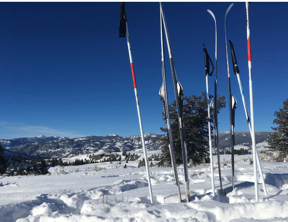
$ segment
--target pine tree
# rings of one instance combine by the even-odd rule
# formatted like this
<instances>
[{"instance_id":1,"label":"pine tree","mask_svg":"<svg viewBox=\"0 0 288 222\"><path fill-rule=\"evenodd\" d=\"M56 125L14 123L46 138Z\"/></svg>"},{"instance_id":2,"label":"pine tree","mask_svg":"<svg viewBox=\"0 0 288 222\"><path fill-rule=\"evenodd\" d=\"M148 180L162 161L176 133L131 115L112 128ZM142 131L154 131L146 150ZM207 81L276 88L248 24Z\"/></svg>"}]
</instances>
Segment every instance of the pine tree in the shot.
<instances>
[{"instance_id":1,"label":"pine tree","mask_svg":"<svg viewBox=\"0 0 288 222\"><path fill-rule=\"evenodd\" d=\"M41 174L47 174L48 173L46 161L43 159L42 158L41 163L39 169Z\"/></svg>"},{"instance_id":2,"label":"pine tree","mask_svg":"<svg viewBox=\"0 0 288 222\"><path fill-rule=\"evenodd\" d=\"M13 172L14 170L14 173L18 171L17 166L17 164L15 164L14 167Z\"/></svg>"},{"instance_id":3,"label":"pine tree","mask_svg":"<svg viewBox=\"0 0 288 222\"><path fill-rule=\"evenodd\" d=\"M51 167L53 167L57 165L57 159L53 158L51 162Z\"/></svg>"},{"instance_id":4,"label":"pine tree","mask_svg":"<svg viewBox=\"0 0 288 222\"><path fill-rule=\"evenodd\" d=\"M279 111L275 111L274 116L276 116L276 119L273 120L273 124L279 125L276 127L270 127L275 131L272 135L272 136L268 142L270 148L277 150L283 153L284 154L288 154L288 99L286 99L283 103L284 105L282 110L280 107Z\"/></svg>"},{"instance_id":5,"label":"pine tree","mask_svg":"<svg viewBox=\"0 0 288 222\"><path fill-rule=\"evenodd\" d=\"M185 135L187 148L187 155L188 161L192 160L195 164L203 162L207 159L208 141L208 122L207 99L206 94L204 91L199 97L194 95L187 97L186 95L183 99L183 119L185 131ZM176 101L174 101L169 107L170 119L173 139L174 151L175 158L176 164L182 164L182 154L180 137ZM161 160L158 165L161 166L171 166L171 159L169 147L169 143L168 136L166 135L159 139L162 149ZM217 103L218 109L218 114L220 109L225 107L225 98L225 96L218 97ZM167 134L168 132L167 128L160 127L161 131ZM215 114L213 108L211 114ZM214 98L211 94L210 99ZM211 115L211 119L213 119L213 115ZM165 117L163 119L166 123ZM211 128L213 129L213 124ZM164 113L161 114L164 116Z\"/></svg>"},{"instance_id":6,"label":"pine tree","mask_svg":"<svg viewBox=\"0 0 288 222\"><path fill-rule=\"evenodd\" d=\"M26 168L27 175L30 175L31 171L31 168L29 164L28 164Z\"/></svg>"},{"instance_id":7,"label":"pine tree","mask_svg":"<svg viewBox=\"0 0 288 222\"><path fill-rule=\"evenodd\" d=\"M9 167L9 162L6 158L4 153L4 149L1 143L0 144L0 174L2 174L6 172L8 165Z\"/></svg>"},{"instance_id":8,"label":"pine tree","mask_svg":"<svg viewBox=\"0 0 288 222\"><path fill-rule=\"evenodd\" d=\"M24 171L25 169L23 165L23 162L21 162L19 168L17 172L18 175L23 175L26 173Z\"/></svg>"},{"instance_id":9,"label":"pine tree","mask_svg":"<svg viewBox=\"0 0 288 222\"><path fill-rule=\"evenodd\" d=\"M37 161L37 159L33 158L31 162L33 169L33 173L36 175L38 175L40 172L38 168Z\"/></svg>"},{"instance_id":10,"label":"pine tree","mask_svg":"<svg viewBox=\"0 0 288 222\"><path fill-rule=\"evenodd\" d=\"M60 166L64 166L62 159L63 158L59 158L58 162Z\"/></svg>"}]
</instances>

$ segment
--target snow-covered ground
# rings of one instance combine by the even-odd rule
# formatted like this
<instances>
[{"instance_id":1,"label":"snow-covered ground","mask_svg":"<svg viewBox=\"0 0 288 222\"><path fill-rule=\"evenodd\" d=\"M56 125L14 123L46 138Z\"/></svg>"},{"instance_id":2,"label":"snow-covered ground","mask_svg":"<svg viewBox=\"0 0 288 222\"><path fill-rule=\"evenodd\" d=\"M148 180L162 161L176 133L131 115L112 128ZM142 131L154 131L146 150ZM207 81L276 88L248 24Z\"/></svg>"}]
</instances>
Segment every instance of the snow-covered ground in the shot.
<instances>
[{"instance_id":1,"label":"snow-covered ground","mask_svg":"<svg viewBox=\"0 0 288 222\"><path fill-rule=\"evenodd\" d=\"M210 168L208 163L189 168L189 176L190 202L186 203L183 167L178 167L178 171L183 202L179 203L172 167L150 167L151 180L155 205L150 203L145 167L137 168L138 161L106 163L101 163L78 166L54 167L49 169L50 175L28 176L0 177L0 222L59 222L132 221L195 221L244 221L288 221L288 162L269 162L261 161L268 196L265 196L261 182L259 180L259 202L255 203L253 173L253 164L251 164L252 154L235 156L236 189L231 191L232 176L231 171L230 155L221 155L222 182L227 195L220 193L218 169L216 164L214 170L216 194L212 197ZM161 151L147 152L150 155ZM140 150L134 152L141 154ZM214 155L214 163L217 161ZM127 168L123 168L126 163Z\"/></svg>"}]
</instances>

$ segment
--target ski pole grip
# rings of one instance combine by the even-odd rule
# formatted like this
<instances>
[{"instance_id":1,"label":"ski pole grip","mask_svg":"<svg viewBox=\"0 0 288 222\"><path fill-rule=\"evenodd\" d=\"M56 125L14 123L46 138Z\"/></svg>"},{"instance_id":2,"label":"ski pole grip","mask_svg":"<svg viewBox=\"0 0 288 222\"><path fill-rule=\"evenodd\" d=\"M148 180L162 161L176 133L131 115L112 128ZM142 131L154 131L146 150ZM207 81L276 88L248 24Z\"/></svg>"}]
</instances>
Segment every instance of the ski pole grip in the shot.
<instances>
[{"instance_id":1,"label":"ski pole grip","mask_svg":"<svg viewBox=\"0 0 288 222\"><path fill-rule=\"evenodd\" d=\"M232 58L233 68L234 74L238 74L237 73L239 74L240 72L238 67L236 58L233 45L231 41L229 39L231 54L232 54Z\"/></svg>"},{"instance_id":2,"label":"ski pole grip","mask_svg":"<svg viewBox=\"0 0 288 222\"><path fill-rule=\"evenodd\" d=\"M209 74L209 66L208 53L205 47L205 45L203 50L204 56L205 73L206 75Z\"/></svg>"}]
</instances>

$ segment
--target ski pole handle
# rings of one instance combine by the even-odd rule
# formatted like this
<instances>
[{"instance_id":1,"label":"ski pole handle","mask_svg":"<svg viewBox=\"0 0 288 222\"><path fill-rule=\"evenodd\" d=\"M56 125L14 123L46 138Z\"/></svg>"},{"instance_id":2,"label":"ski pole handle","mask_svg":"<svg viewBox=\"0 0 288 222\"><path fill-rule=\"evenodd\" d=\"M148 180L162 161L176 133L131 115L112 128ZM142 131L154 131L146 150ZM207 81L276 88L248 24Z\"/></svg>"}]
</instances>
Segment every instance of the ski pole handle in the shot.
<instances>
[{"instance_id":1,"label":"ski pole handle","mask_svg":"<svg viewBox=\"0 0 288 222\"><path fill-rule=\"evenodd\" d=\"M126 37L126 24L127 20L125 6L125 2L121 2L120 16L120 20L119 35L120 38L125 37Z\"/></svg>"},{"instance_id":2,"label":"ski pole handle","mask_svg":"<svg viewBox=\"0 0 288 222\"><path fill-rule=\"evenodd\" d=\"M239 75L240 72L238 67L236 58L233 45L231 41L229 39L230 47L230 48L232 56L233 69L235 76L238 72Z\"/></svg>"},{"instance_id":3,"label":"ski pole handle","mask_svg":"<svg viewBox=\"0 0 288 222\"><path fill-rule=\"evenodd\" d=\"M211 76L214 70L214 66L210 57L206 48L205 49L205 45L203 43L204 48L203 49L204 57L205 71L205 75L207 75ZM212 70L210 74L209 60L212 66Z\"/></svg>"},{"instance_id":4,"label":"ski pole handle","mask_svg":"<svg viewBox=\"0 0 288 222\"><path fill-rule=\"evenodd\" d=\"M204 56L204 60L205 70L205 74L208 75L209 73L209 66L208 53L205 47L203 50Z\"/></svg>"}]
</instances>

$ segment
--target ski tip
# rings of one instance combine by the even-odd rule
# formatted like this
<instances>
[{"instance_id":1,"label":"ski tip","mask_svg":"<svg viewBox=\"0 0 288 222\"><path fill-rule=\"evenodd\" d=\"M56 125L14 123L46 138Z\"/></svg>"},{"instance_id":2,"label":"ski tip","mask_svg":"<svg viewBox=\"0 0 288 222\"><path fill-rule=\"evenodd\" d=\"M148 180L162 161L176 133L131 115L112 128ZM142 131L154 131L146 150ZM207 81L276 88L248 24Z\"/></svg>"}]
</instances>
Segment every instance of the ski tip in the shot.
<instances>
[{"instance_id":1,"label":"ski tip","mask_svg":"<svg viewBox=\"0 0 288 222\"><path fill-rule=\"evenodd\" d=\"M212 17L215 21L216 23L216 19L214 14L211 10L207 9L207 11Z\"/></svg>"}]
</instances>

